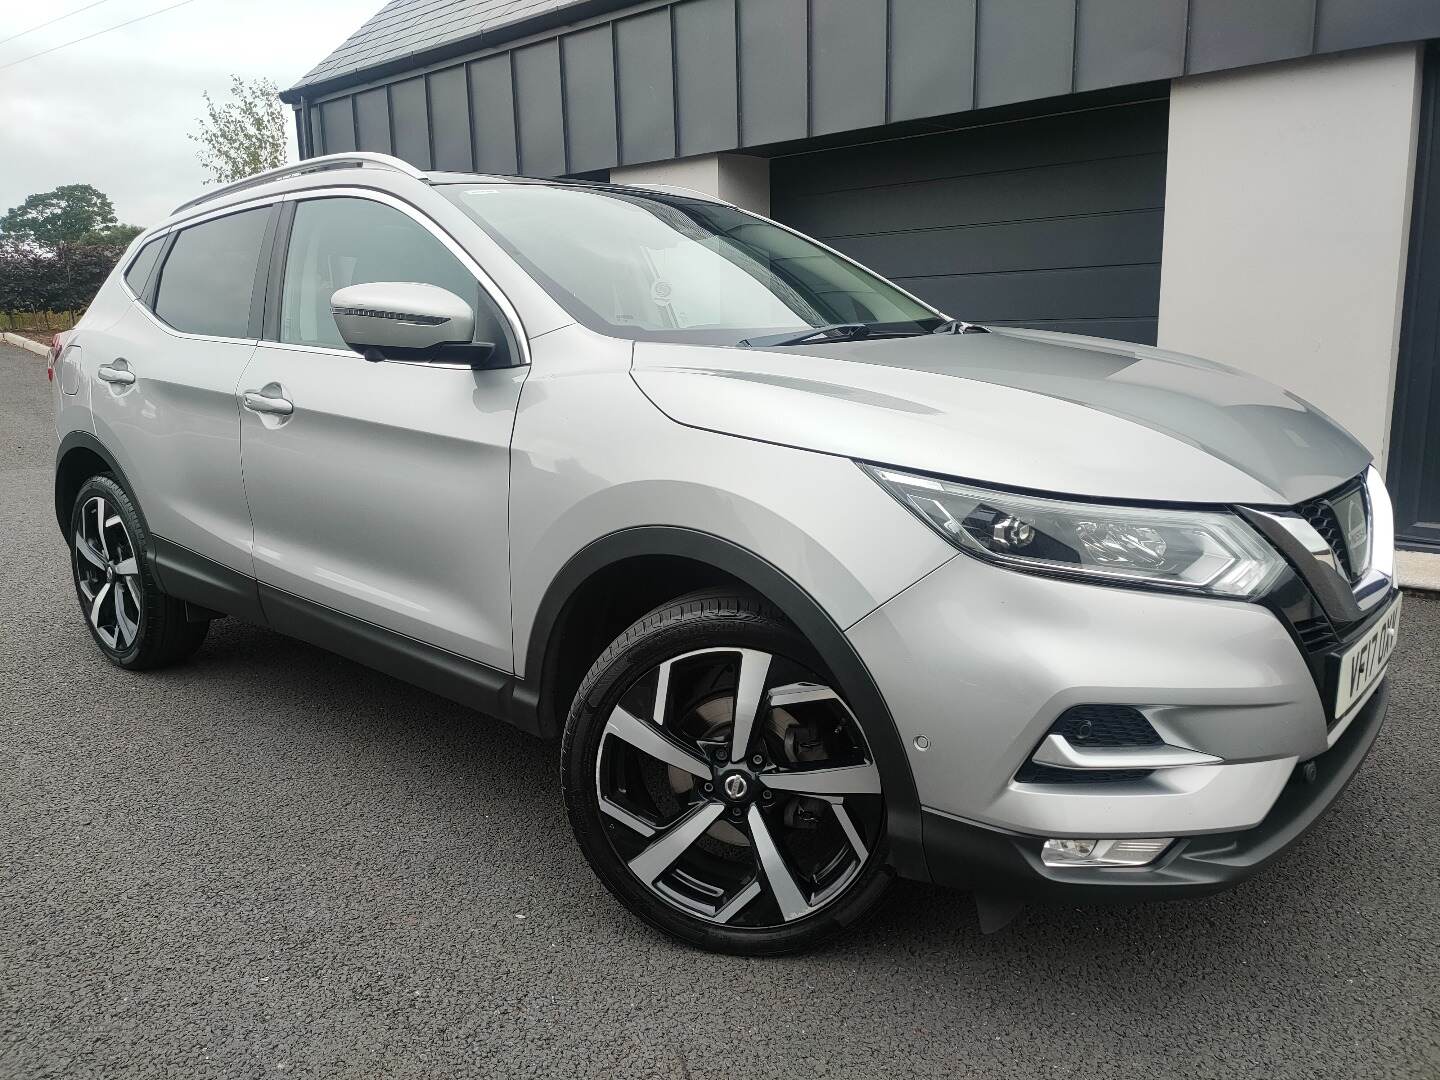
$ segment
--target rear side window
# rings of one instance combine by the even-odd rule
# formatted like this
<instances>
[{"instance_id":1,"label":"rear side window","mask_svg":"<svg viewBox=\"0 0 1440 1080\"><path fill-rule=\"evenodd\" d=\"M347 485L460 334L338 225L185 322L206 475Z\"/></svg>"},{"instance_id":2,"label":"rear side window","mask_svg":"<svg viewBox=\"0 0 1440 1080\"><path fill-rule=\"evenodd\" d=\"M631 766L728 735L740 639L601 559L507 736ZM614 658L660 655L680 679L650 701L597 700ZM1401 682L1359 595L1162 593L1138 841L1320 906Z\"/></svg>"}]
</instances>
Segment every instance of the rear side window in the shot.
<instances>
[{"instance_id":1,"label":"rear side window","mask_svg":"<svg viewBox=\"0 0 1440 1080\"><path fill-rule=\"evenodd\" d=\"M143 296L152 271L159 256L164 238L157 238L146 243L140 250L125 273L125 279L132 292L139 296Z\"/></svg>"},{"instance_id":2,"label":"rear side window","mask_svg":"<svg viewBox=\"0 0 1440 1080\"><path fill-rule=\"evenodd\" d=\"M171 327L184 332L223 337L250 338L251 301L259 255L271 208L264 207L214 219L181 231L162 268L154 312Z\"/></svg>"},{"instance_id":3,"label":"rear side window","mask_svg":"<svg viewBox=\"0 0 1440 1080\"><path fill-rule=\"evenodd\" d=\"M415 282L439 286L459 296L476 310L476 340L493 341L502 351L509 347L509 336L499 312L471 273L443 243L408 215L373 200L337 196L298 202L287 255L281 306L279 339L285 343L346 349L330 311L333 292L350 285L380 281Z\"/></svg>"}]
</instances>

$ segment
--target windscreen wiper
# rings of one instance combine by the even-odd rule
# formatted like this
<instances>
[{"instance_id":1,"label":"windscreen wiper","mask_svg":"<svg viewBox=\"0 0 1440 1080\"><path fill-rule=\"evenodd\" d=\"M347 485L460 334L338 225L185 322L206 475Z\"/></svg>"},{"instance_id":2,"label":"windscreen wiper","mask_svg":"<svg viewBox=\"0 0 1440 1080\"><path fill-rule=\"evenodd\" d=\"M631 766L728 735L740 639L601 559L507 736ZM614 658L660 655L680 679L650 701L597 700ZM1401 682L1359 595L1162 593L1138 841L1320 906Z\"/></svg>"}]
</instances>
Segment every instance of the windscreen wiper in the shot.
<instances>
[{"instance_id":1,"label":"windscreen wiper","mask_svg":"<svg viewBox=\"0 0 1440 1080\"><path fill-rule=\"evenodd\" d=\"M955 319L951 319L938 325L930 332L937 335L950 334L989 333L988 329L980 325Z\"/></svg>"},{"instance_id":2,"label":"windscreen wiper","mask_svg":"<svg viewBox=\"0 0 1440 1080\"><path fill-rule=\"evenodd\" d=\"M861 323L837 323L818 327L809 328L803 331L753 337L741 340L736 344L741 347L768 347L794 345L827 340L854 340L866 337L870 331L869 325Z\"/></svg>"}]
</instances>

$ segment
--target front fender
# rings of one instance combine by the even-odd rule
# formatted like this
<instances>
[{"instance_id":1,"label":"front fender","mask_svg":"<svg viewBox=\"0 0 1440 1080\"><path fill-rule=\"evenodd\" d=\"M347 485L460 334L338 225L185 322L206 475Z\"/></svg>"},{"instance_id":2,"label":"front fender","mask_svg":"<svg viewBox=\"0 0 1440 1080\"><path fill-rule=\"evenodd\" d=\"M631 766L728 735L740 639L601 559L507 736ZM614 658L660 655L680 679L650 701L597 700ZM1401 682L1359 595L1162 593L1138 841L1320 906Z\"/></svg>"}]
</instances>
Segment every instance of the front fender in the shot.
<instances>
[{"instance_id":1,"label":"front fender","mask_svg":"<svg viewBox=\"0 0 1440 1080\"><path fill-rule=\"evenodd\" d=\"M921 842L921 810L916 786L897 726L873 678L846 635L806 590L776 566L730 540L697 530L664 526L641 526L613 532L586 545L565 564L546 591L533 620L527 651L539 671L557 622L569 599L593 576L622 561L649 556L670 556L707 564L740 581L778 607L816 649L834 681L860 721L882 777L886 798L890 862L906 878L930 880Z\"/></svg>"}]
</instances>

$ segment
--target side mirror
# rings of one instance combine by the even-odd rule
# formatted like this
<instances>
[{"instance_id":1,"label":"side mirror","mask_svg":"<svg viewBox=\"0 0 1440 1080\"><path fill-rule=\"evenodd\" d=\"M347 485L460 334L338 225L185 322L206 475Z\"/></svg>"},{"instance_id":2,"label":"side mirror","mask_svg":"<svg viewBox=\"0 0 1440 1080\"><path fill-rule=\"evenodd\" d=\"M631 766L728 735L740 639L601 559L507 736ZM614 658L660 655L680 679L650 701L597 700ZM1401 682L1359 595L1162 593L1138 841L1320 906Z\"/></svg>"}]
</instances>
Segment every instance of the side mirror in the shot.
<instances>
[{"instance_id":1,"label":"side mirror","mask_svg":"<svg viewBox=\"0 0 1440 1080\"><path fill-rule=\"evenodd\" d=\"M341 337L350 347L372 361L390 360L443 361L480 365L496 351L492 343L473 343L474 313L468 303L446 289L427 284L407 282L373 282L349 286L336 291L331 298L332 314Z\"/></svg>"}]
</instances>

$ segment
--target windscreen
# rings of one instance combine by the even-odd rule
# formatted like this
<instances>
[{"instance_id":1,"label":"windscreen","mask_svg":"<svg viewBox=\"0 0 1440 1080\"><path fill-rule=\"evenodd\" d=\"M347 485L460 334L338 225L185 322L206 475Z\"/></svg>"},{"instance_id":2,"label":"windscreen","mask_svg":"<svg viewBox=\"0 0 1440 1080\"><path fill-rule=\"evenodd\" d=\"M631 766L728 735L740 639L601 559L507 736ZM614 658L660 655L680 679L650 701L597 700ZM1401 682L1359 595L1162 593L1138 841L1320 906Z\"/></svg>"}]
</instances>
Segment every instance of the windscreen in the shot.
<instances>
[{"instance_id":1,"label":"windscreen","mask_svg":"<svg viewBox=\"0 0 1440 1080\"><path fill-rule=\"evenodd\" d=\"M733 207L701 200L612 189L519 184L456 185L440 188L528 271L575 320L599 332L638 339L733 344L747 338L836 324L864 324L874 333L926 333L942 321L938 314L889 283L803 237Z\"/></svg>"}]
</instances>

